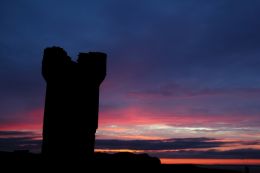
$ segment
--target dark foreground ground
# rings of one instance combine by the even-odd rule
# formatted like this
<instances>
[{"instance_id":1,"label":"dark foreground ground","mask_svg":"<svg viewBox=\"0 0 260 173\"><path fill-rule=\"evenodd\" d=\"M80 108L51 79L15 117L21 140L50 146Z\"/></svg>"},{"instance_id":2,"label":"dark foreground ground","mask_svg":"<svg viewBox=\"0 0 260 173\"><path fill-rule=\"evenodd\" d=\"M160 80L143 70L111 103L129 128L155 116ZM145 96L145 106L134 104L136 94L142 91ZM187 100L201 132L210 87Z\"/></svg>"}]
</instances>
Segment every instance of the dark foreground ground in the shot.
<instances>
[{"instance_id":1,"label":"dark foreground ground","mask_svg":"<svg viewBox=\"0 0 260 173\"><path fill-rule=\"evenodd\" d=\"M114 154L96 153L94 159L86 161L79 162L76 158L69 161L69 162L52 159L51 162L45 161L40 154L34 154L26 152L0 152L0 172L51 172L55 171L62 172L71 172L75 173L80 172L84 173L91 172L98 172L96 173L105 172L123 172L142 172L173 173L240 173L242 172L221 169L205 168L200 167L193 165L167 165L161 164L159 158L151 157L146 154L119 153Z\"/></svg>"}]
</instances>

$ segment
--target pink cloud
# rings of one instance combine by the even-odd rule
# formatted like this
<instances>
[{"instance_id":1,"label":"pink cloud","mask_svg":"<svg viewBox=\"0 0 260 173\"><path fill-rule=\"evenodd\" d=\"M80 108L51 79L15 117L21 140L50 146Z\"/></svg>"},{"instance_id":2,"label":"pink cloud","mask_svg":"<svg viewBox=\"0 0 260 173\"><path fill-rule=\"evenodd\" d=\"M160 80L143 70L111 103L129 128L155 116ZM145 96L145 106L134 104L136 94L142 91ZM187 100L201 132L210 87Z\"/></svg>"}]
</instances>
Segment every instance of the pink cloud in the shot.
<instances>
[{"instance_id":1,"label":"pink cloud","mask_svg":"<svg viewBox=\"0 0 260 173\"><path fill-rule=\"evenodd\" d=\"M42 129L43 117L43 109L41 108L37 108L26 112L19 113L15 113L18 114L13 116L18 118L16 119L12 119L7 123L1 123L0 126L0 130L36 130L40 130Z\"/></svg>"},{"instance_id":2,"label":"pink cloud","mask_svg":"<svg viewBox=\"0 0 260 173\"><path fill-rule=\"evenodd\" d=\"M245 114L239 114L233 115L225 114L215 115L195 113L187 113L183 114L177 113L181 110L185 109L185 107L178 107L171 110L166 110L162 111L159 109L154 107L140 106L127 106L129 107L124 107L113 109L105 110L100 113L100 125L111 124L156 124L162 123L163 124L172 124L181 126L190 125L188 126L196 125L207 126L219 124L220 125L235 124L239 125L239 123L245 121ZM246 119L250 120L251 116ZM251 118L256 118L255 116Z\"/></svg>"}]
</instances>

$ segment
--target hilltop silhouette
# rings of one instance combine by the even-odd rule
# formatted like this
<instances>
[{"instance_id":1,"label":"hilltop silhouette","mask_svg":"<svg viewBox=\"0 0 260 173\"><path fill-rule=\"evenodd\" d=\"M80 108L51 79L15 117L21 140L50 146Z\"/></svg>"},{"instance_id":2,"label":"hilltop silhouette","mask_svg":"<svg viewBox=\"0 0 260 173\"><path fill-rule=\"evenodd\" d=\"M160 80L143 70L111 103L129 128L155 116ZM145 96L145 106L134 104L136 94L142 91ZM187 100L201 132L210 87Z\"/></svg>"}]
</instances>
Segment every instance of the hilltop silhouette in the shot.
<instances>
[{"instance_id":1,"label":"hilltop silhouette","mask_svg":"<svg viewBox=\"0 0 260 173\"><path fill-rule=\"evenodd\" d=\"M41 154L34 154L27 152L0 152L0 156L1 170L8 170L5 172L13 172L18 170L21 172L38 172L43 173L53 171L62 171L79 173L96 172L113 172L117 173L128 172L144 172L167 173L243 173L238 171L219 169L204 168L193 165L186 164L182 165L175 165L177 164L167 165L161 164L159 159L155 157L151 157L146 154L120 153L111 154L101 153L95 153L92 161L76 162L65 163L61 160L57 160L50 165L45 162Z\"/></svg>"}]
</instances>

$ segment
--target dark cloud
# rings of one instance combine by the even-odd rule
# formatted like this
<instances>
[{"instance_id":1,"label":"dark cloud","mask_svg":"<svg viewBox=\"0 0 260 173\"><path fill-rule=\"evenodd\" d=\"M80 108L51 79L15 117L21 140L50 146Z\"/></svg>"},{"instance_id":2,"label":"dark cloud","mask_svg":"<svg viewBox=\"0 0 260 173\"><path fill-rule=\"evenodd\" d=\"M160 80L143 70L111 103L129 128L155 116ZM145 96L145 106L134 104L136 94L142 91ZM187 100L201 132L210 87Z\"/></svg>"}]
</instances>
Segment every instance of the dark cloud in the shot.
<instances>
[{"instance_id":1,"label":"dark cloud","mask_svg":"<svg viewBox=\"0 0 260 173\"><path fill-rule=\"evenodd\" d=\"M29 131L0 131L0 137L5 137L9 138L10 137L17 136L21 137L28 136L32 138L36 136L35 132Z\"/></svg>"},{"instance_id":2,"label":"dark cloud","mask_svg":"<svg viewBox=\"0 0 260 173\"><path fill-rule=\"evenodd\" d=\"M187 149L208 148L212 148L219 147L227 142L219 142L209 138L182 138L181 139L177 139L155 140L107 140L97 139L96 144L96 148L101 149L122 149L143 150L164 150ZM35 138L40 136L33 132L27 131L28 132L14 131L0 131L0 138L1 142L0 150L5 150L9 149L9 150L17 148L27 147L27 149L36 149L38 148L41 140L35 140Z\"/></svg>"},{"instance_id":3,"label":"dark cloud","mask_svg":"<svg viewBox=\"0 0 260 173\"><path fill-rule=\"evenodd\" d=\"M97 148L105 149L109 148L110 149L122 149L143 150L166 150L185 149L206 148L211 148L218 147L226 143L222 142L214 141L210 141L213 139L207 138L185 138L183 139L177 139L157 140L125 140L127 141L119 140L100 140L102 139L97 140L96 145Z\"/></svg>"},{"instance_id":4,"label":"dark cloud","mask_svg":"<svg viewBox=\"0 0 260 173\"><path fill-rule=\"evenodd\" d=\"M0 131L0 150L3 151L25 150L30 150L33 152L39 152L40 150L41 144L41 140L37 139L38 137L39 139L40 135L34 132L30 131Z\"/></svg>"},{"instance_id":5,"label":"dark cloud","mask_svg":"<svg viewBox=\"0 0 260 173\"><path fill-rule=\"evenodd\" d=\"M96 139L96 149L120 149L141 150L152 155L162 158L239 158L243 159L252 158L260 158L260 150L247 148L253 145L259 144L259 141L233 141L227 142L219 140L212 138L174 138L176 139L154 140L108 140ZM35 138L40 136L34 132L26 131L28 132L14 131L0 131L0 150L3 151L26 150L29 150L33 152L40 152L41 144L41 140ZM222 151L216 148L229 145L239 145L245 146L243 149L239 149Z\"/></svg>"},{"instance_id":6,"label":"dark cloud","mask_svg":"<svg viewBox=\"0 0 260 173\"><path fill-rule=\"evenodd\" d=\"M33 152L40 152L41 144L42 141L40 140L34 140L30 138L22 137L18 137L16 138L0 138L0 150L2 151L6 151L23 150L29 150Z\"/></svg>"},{"instance_id":7,"label":"dark cloud","mask_svg":"<svg viewBox=\"0 0 260 173\"><path fill-rule=\"evenodd\" d=\"M98 139L96 142L96 149L124 149L141 150L152 155L162 158L232 158L247 159L251 158L260 159L260 150L250 148L250 145L255 145L259 144L259 141L234 141L226 142L210 138L175 138L177 139L157 140L102 140ZM225 151L219 150L218 151L218 147L228 146L226 145L242 145L244 149L223 150Z\"/></svg>"}]
</instances>

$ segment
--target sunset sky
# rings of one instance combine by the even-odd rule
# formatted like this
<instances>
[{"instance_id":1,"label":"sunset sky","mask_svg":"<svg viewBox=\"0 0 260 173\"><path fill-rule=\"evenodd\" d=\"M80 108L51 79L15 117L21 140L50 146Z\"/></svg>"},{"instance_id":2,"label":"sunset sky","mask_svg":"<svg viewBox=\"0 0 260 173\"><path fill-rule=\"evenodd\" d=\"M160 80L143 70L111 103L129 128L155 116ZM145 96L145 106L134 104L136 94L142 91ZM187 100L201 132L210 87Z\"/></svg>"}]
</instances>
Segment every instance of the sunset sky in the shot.
<instances>
[{"instance_id":1,"label":"sunset sky","mask_svg":"<svg viewBox=\"0 0 260 173\"><path fill-rule=\"evenodd\" d=\"M96 150L108 152L129 151L139 153L146 153L163 158L209 158L260 159L260 19L260 0L162 0L98 0L94 1L80 0L76 1L28 0L0 0L0 7L0 121L0 150L29 149L36 152L40 151L43 114L46 85L41 75L41 65L43 49L54 45L63 47L75 61L79 52L98 51L106 52L108 56L107 76L101 87L99 128L97 134Z\"/></svg>"}]
</instances>

